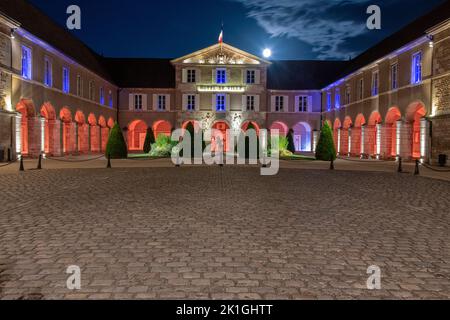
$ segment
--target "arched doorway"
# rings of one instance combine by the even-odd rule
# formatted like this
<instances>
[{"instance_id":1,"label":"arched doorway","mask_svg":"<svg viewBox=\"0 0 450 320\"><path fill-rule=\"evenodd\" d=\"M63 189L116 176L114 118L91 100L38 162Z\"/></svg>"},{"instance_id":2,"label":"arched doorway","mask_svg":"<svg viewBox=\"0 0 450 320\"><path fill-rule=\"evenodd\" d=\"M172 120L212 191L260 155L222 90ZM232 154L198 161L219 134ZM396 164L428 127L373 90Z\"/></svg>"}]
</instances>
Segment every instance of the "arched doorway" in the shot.
<instances>
[{"instance_id":1,"label":"arched doorway","mask_svg":"<svg viewBox=\"0 0 450 320\"><path fill-rule=\"evenodd\" d=\"M293 128L294 133L293 136L295 148L296 151L303 152L308 152L312 151L311 134L311 128L309 124L305 122L298 122Z\"/></svg>"},{"instance_id":2,"label":"arched doorway","mask_svg":"<svg viewBox=\"0 0 450 320\"><path fill-rule=\"evenodd\" d=\"M22 99L16 106L16 111L20 113L22 117L21 120L21 138L20 136L21 146L20 151L23 156L27 156L30 155L30 137L34 133L32 132L35 128L33 125L35 118L35 108L32 100L26 99Z\"/></svg>"},{"instance_id":3,"label":"arched doorway","mask_svg":"<svg viewBox=\"0 0 450 320\"><path fill-rule=\"evenodd\" d=\"M397 156L397 121L401 120L401 113L397 107L393 107L389 109L389 110L386 116L385 123L385 141L386 153L387 157L393 157Z\"/></svg>"},{"instance_id":4,"label":"arched doorway","mask_svg":"<svg viewBox=\"0 0 450 320\"><path fill-rule=\"evenodd\" d=\"M102 152L106 151L106 148L108 140L109 134L109 130L107 126L106 119L103 117L105 116L100 116L98 122L100 127L101 145L100 143L101 149L100 151Z\"/></svg>"},{"instance_id":5,"label":"arched doorway","mask_svg":"<svg viewBox=\"0 0 450 320\"><path fill-rule=\"evenodd\" d=\"M248 128L250 125L251 124L256 132L257 137L259 134L260 128L258 124L256 122L252 121L247 121L243 123L241 127L242 131L246 132L248 129Z\"/></svg>"},{"instance_id":6,"label":"arched doorway","mask_svg":"<svg viewBox=\"0 0 450 320\"><path fill-rule=\"evenodd\" d=\"M77 152L84 153L88 152L89 148L89 139L88 135L89 135L88 131L89 129L87 124L86 123L85 115L80 111L77 111L75 115L75 121L77 125L77 142L78 148Z\"/></svg>"},{"instance_id":7,"label":"arched doorway","mask_svg":"<svg viewBox=\"0 0 450 320\"><path fill-rule=\"evenodd\" d=\"M73 131L74 127L72 120L72 116L70 110L66 107L65 107L61 109L60 114L60 119L62 123L62 135L63 153L66 154L70 153L74 151L75 139L75 135Z\"/></svg>"},{"instance_id":8,"label":"arched doorway","mask_svg":"<svg viewBox=\"0 0 450 320\"><path fill-rule=\"evenodd\" d=\"M54 107L49 103L45 103L41 108L40 112L41 116L45 119L44 132L44 150L45 154L50 155L55 155L58 151L55 147L57 144L56 137L60 136L56 134L56 129L55 125L56 117L56 113Z\"/></svg>"},{"instance_id":9,"label":"arched doorway","mask_svg":"<svg viewBox=\"0 0 450 320\"><path fill-rule=\"evenodd\" d=\"M94 114L92 112L88 117L89 128L90 132L90 151L93 152L100 152L100 129L98 125L97 120Z\"/></svg>"},{"instance_id":10,"label":"arched doorway","mask_svg":"<svg viewBox=\"0 0 450 320\"><path fill-rule=\"evenodd\" d=\"M377 141L380 143L377 138L379 134L378 130L378 126L382 121L382 119L380 113L376 111L373 111L369 119L368 125L366 129L366 148L365 152L370 155L378 155L379 153Z\"/></svg>"},{"instance_id":11,"label":"arched doorway","mask_svg":"<svg viewBox=\"0 0 450 320\"><path fill-rule=\"evenodd\" d=\"M223 151L228 152L229 150L227 131L230 128L228 124L224 121L217 121L212 127L212 129L216 129L212 132L211 137L211 150L215 153L218 149L218 140L220 139L222 142L223 147Z\"/></svg>"},{"instance_id":12,"label":"arched doorway","mask_svg":"<svg viewBox=\"0 0 450 320\"><path fill-rule=\"evenodd\" d=\"M147 132L147 125L144 121L140 120L134 120L128 127L128 149L131 151L143 151L144 149L144 145Z\"/></svg>"},{"instance_id":13,"label":"arched doorway","mask_svg":"<svg viewBox=\"0 0 450 320\"><path fill-rule=\"evenodd\" d=\"M341 131L341 145L340 149L343 155L344 153L344 155L348 154L351 146L349 144L349 129L352 127L353 123L350 116L347 116L344 121L342 130Z\"/></svg>"},{"instance_id":14,"label":"arched doorway","mask_svg":"<svg viewBox=\"0 0 450 320\"><path fill-rule=\"evenodd\" d=\"M336 150L339 154L340 151L339 138L339 128L340 130L342 125L339 118L336 118L334 123L333 130L333 134L334 142Z\"/></svg>"},{"instance_id":15,"label":"arched doorway","mask_svg":"<svg viewBox=\"0 0 450 320\"><path fill-rule=\"evenodd\" d=\"M423 155L426 141L424 137L422 137L422 120L426 114L426 110L423 104L419 102L415 102L408 107L407 116L407 121L411 128L411 156L415 159L420 159Z\"/></svg>"},{"instance_id":16,"label":"arched doorway","mask_svg":"<svg viewBox=\"0 0 450 320\"><path fill-rule=\"evenodd\" d=\"M356 118L354 127L352 129L352 136L351 140L352 140L351 154L355 156L360 156L362 152L362 128L366 123L365 117L361 114L358 114Z\"/></svg>"},{"instance_id":17,"label":"arched doorway","mask_svg":"<svg viewBox=\"0 0 450 320\"><path fill-rule=\"evenodd\" d=\"M114 127L115 123L114 119L110 117L108 120L107 125L109 129L112 129Z\"/></svg>"},{"instance_id":18,"label":"arched doorway","mask_svg":"<svg viewBox=\"0 0 450 320\"><path fill-rule=\"evenodd\" d=\"M154 123L153 128L155 138L156 140L159 135L165 135L169 137L171 136L172 127L170 123L169 122L164 120L161 120Z\"/></svg>"},{"instance_id":19,"label":"arched doorway","mask_svg":"<svg viewBox=\"0 0 450 320\"><path fill-rule=\"evenodd\" d=\"M275 131L273 130L278 130L280 136L287 136L289 130L287 125L284 123L280 121L276 121L274 122L273 122L270 128L271 132Z\"/></svg>"}]
</instances>

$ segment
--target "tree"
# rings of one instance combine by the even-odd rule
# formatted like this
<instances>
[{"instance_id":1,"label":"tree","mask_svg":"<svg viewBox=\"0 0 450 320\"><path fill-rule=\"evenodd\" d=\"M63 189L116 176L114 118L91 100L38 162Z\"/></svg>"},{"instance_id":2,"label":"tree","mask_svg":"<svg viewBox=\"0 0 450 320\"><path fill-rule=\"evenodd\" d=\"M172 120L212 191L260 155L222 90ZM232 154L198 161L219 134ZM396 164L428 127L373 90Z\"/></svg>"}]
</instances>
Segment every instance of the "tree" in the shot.
<instances>
[{"instance_id":1,"label":"tree","mask_svg":"<svg viewBox=\"0 0 450 320\"><path fill-rule=\"evenodd\" d=\"M295 148L294 139L293 134L294 136L294 130L292 129L290 129L287 136L288 141L287 150L293 153L293 155L296 151Z\"/></svg>"},{"instance_id":2,"label":"tree","mask_svg":"<svg viewBox=\"0 0 450 320\"><path fill-rule=\"evenodd\" d=\"M336 158L336 151L333 136L332 130L327 122L325 122L320 133L320 137L316 149L316 159L318 160L329 161L333 162Z\"/></svg>"},{"instance_id":3,"label":"tree","mask_svg":"<svg viewBox=\"0 0 450 320\"><path fill-rule=\"evenodd\" d=\"M110 156L113 159L118 159L127 158L128 154L127 146L125 140L123 136L122 131L118 124L116 123L112 129L109 136L108 141L106 148L106 154L105 152L106 157Z\"/></svg>"},{"instance_id":4,"label":"tree","mask_svg":"<svg viewBox=\"0 0 450 320\"><path fill-rule=\"evenodd\" d=\"M148 127L146 136L143 149L144 153L150 153L152 144L156 143L155 142L155 140L154 133L152 127Z\"/></svg>"}]
</instances>

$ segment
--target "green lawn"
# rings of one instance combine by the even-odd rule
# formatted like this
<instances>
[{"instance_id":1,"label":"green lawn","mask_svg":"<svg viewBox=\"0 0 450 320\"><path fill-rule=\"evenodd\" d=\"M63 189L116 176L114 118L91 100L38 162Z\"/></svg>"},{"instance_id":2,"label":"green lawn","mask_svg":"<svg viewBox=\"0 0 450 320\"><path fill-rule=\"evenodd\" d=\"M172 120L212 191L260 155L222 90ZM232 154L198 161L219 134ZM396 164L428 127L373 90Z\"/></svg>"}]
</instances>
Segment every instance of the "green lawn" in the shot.
<instances>
[{"instance_id":1,"label":"green lawn","mask_svg":"<svg viewBox=\"0 0 450 320\"><path fill-rule=\"evenodd\" d=\"M299 160L314 161L316 160L315 157L306 156L302 155L294 154L294 155L287 157L280 157L280 159L285 160Z\"/></svg>"}]
</instances>

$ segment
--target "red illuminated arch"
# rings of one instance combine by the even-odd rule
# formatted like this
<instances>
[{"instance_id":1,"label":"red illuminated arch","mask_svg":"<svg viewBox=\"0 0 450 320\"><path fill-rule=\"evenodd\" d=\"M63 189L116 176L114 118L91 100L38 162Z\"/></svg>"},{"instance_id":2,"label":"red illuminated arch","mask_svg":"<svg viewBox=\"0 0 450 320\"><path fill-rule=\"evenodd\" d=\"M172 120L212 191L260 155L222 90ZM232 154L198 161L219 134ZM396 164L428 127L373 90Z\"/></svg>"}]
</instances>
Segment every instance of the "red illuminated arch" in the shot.
<instances>
[{"instance_id":1,"label":"red illuminated arch","mask_svg":"<svg viewBox=\"0 0 450 320\"><path fill-rule=\"evenodd\" d=\"M128 149L131 151L143 151L148 126L147 125L144 121L140 120L135 120L129 124L127 133Z\"/></svg>"},{"instance_id":2,"label":"red illuminated arch","mask_svg":"<svg viewBox=\"0 0 450 320\"><path fill-rule=\"evenodd\" d=\"M223 150L226 152L230 151L229 150L229 146L227 132L230 128L230 127L227 122L223 121L218 121L213 124L212 129L216 129L212 132L211 137L211 150L215 152L219 149L217 143L218 139L221 139L223 146Z\"/></svg>"},{"instance_id":3,"label":"red illuminated arch","mask_svg":"<svg viewBox=\"0 0 450 320\"><path fill-rule=\"evenodd\" d=\"M366 136L365 140L366 148L365 152L369 154L370 155L374 155L378 154L377 145L377 141L378 129L377 125L381 123L382 119L380 113L376 111L373 111L369 119L368 124L366 128Z\"/></svg>"},{"instance_id":4,"label":"red illuminated arch","mask_svg":"<svg viewBox=\"0 0 450 320\"><path fill-rule=\"evenodd\" d=\"M92 112L90 115L89 113L88 120L89 125L94 126L98 125L97 124L97 120L96 117Z\"/></svg>"},{"instance_id":5,"label":"red illuminated arch","mask_svg":"<svg viewBox=\"0 0 450 320\"><path fill-rule=\"evenodd\" d=\"M30 129L29 124L29 120L35 117L35 108L32 100L28 99L21 99L19 103L16 106L16 111L21 113L22 117L21 122L21 153L25 156L29 155L29 138L33 133Z\"/></svg>"},{"instance_id":6,"label":"red illuminated arch","mask_svg":"<svg viewBox=\"0 0 450 320\"><path fill-rule=\"evenodd\" d=\"M247 121L242 124L241 129L245 132L246 132L250 124L252 124L255 130L257 135L259 135L260 129L260 127L256 122L252 121Z\"/></svg>"},{"instance_id":7,"label":"red illuminated arch","mask_svg":"<svg viewBox=\"0 0 450 320\"><path fill-rule=\"evenodd\" d=\"M351 118L352 117L348 116L344 119L343 127L341 131L341 145L340 149L342 154L348 154L349 152L349 133L348 129L352 127L353 123Z\"/></svg>"},{"instance_id":8,"label":"red illuminated arch","mask_svg":"<svg viewBox=\"0 0 450 320\"><path fill-rule=\"evenodd\" d=\"M108 142L109 129L107 126L106 120L104 116L100 116L98 122L98 123L100 127L100 133L101 141L100 146L101 150L100 151L102 152L106 150L107 140Z\"/></svg>"},{"instance_id":9,"label":"red illuminated arch","mask_svg":"<svg viewBox=\"0 0 450 320\"><path fill-rule=\"evenodd\" d=\"M88 121L90 133L90 151L95 152L100 152L100 129L98 125L97 126L97 121L96 117L92 112L88 117Z\"/></svg>"},{"instance_id":10,"label":"red illuminated arch","mask_svg":"<svg viewBox=\"0 0 450 320\"><path fill-rule=\"evenodd\" d=\"M362 127L367 123L363 114L358 114L356 118L354 127L352 130L352 144L351 153L354 155L359 156L361 153Z\"/></svg>"},{"instance_id":11,"label":"red illuminated arch","mask_svg":"<svg viewBox=\"0 0 450 320\"><path fill-rule=\"evenodd\" d=\"M46 102L48 103L43 104L40 111L41 116L45 119L44 134L44 153L53 155L56 153L55 146L56 145L55 132L58 129L55 127L56 113L54 107L50 103Z\"/></svg>"},{"instance_id":12,"label":"red illuminated arch","mask_svg":"<svg viewBox=\"0 0 450 320\"><path fill-rule=\"evenodd\" d=\"M155 139L160 135L162 134L167 136L170 137L171 135L172 128L171 124L168 121L162 120L158 121L156 121L153 126L154 136L155 134Z\"/></svg>"},{"instance_id":13,"label":"red illuminated arch","mask_svg":"<svg viewBox=\"0 0 450 320\"><path fill-rule=\"evenodd\" d=\"M279 130L279 134L282 136L287 136L287 134L289 130L287 125L283 122L279 121L274 121L276 122L273 122L270 128L271 132L272 131L276 129Z\"/></svg>"},{"instance_id":14,"label":"red illuminated arch","mask_svg":"<svg viewBox=\"0 0 450 320\"><path fill-rule=\"evenodd\" d=\"M75 115L75 122L77 123L78 131L78 139L77 143L79 152L84 153L89 151L89 127L86 123L86 119L84 113L81 111L77 111Z\"/></svg>"},{"instance_id":15,"label":"red illuminated arch","mask_svg":"<svg viewBox=\"0 0 450 320\"><path fill-rule=\"evenodd\" d=\"M62 129L63 137L62 136L63 144L63 152L66 154L70 153L74 151L75 151L75 137L74 126L72 120L72 115L69 108L65 107L63 107L60 111L60 118L62 122L63 130Z\"/></svg>"},{"instance_id":16,"label":"red illuminated arch","mask_svg":"<svg viewBox=\"0 0 450 320\"><path fill-rule=\"evenodd\" d=\"M423 103L419 102L414 102L408 106L406 118L412 129L411 132L411 156L416 159L420 159L422 155L421 152L422 143L426 143L421 140L421 120L425 117L426 113L426 109Z\"/></svg>"},{"instance_id":17,"label":"red illuminated arch","mask_svg":"<svg viewBox=\"0 0 450 320\"><path fill-rule=\"evenodd\" d=\"M394 156L394 158L397 154L397 121L401 120L401 113L398 107L395 106L390 108L386 116L385 121L385 125L386 155L389 157Z\"/></svg>"},{"instance_id":18,"label":"red illuminated arch","mask_svg":"<svg viewBox=\"0 0 450 320\"><path fill-rule=\"evenodd\" d=\"M339 130L341 128L342 124L339 118L336 118L334 122L333 131L333 135L336 151L338 151L339 147L338 148L339 138L338 136Z\"/></svg>"},{"instance_id":19,"label":"red illuminated arch","mask_svg":"<svg viewBox=\"0 0 450 320\"><path fill-rule=\"evenodd\" d=\"M114 119L111 117L110 117L107 122L107 126L111 129L114 127L115 123Z\"/></svg>"}]
</instances>

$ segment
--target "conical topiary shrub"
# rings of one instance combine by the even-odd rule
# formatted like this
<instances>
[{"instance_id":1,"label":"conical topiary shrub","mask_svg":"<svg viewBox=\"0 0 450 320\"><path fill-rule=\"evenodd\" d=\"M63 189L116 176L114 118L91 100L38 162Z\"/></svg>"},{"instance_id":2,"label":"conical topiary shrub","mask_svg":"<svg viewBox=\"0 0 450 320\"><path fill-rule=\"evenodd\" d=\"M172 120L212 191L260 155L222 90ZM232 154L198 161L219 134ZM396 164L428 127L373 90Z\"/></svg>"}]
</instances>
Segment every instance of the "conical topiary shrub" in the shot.
<instances>
[{"instance_id":1,"label":"conical topiary shrub","mask_svg":"<svg viewBox=\"0 0 450 320\"><path fill-rule=\"evenodd\" d=\"M333 134L331 129L327 122L325 122L320 133L320 137L316 149L316 159L326 161L334 161L336 158L336 151L334 142L333 138Z\"/></svg>"},{"instance_id":2,"label":"conical topiary shrub","mask_svg":"<svg viewBox=\"0 0 450 320\"><path fill-rule=\"evenodd\" d=\"M290 129L287 136L288 141L287 150L291 152L293 154L297 151L295 150L294 137L294 133L293 129Z\"/></svg>"},{"instance_id":3,"label":"conical topiary shrub","mask_svg":"<svg viewBox=\"0 0 450 320\"><path fill-rule=\"evenodd\" d=\"M152 127L148 127L145 140L143 149L144 153L150 153L152 144L156 143L155 142L155 140L154 133Z\"/></svg>"},{"instance_id":4,"label":"conical topiary shrub","mask_svg":"<svg viewBox=\"0 0 450 320\"><path fill-rule=\"evenodd\" d=\"M109 136L107 145L106 149L106 153L105 154L107 158L109 156L113 159L120 159L127 158L128 154L127 146L123 136L122 131L118 124L116 123L112 129Z\"/></svg>"}]
</instances>

